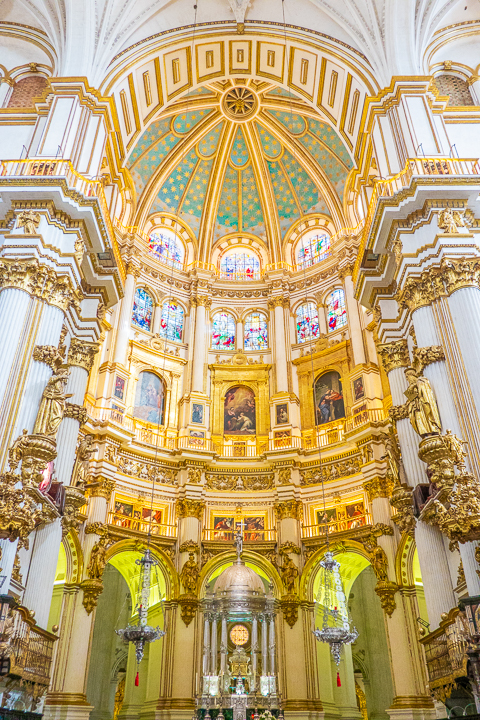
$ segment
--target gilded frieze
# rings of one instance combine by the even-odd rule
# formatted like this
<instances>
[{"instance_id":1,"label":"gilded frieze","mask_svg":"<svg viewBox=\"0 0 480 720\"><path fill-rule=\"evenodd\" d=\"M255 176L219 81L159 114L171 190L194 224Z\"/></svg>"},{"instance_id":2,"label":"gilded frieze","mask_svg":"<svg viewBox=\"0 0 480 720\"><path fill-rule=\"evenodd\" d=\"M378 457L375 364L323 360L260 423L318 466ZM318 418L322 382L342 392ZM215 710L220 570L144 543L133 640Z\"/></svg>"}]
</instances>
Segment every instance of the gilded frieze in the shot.
<instances>
[{"instance_id":1,"label":"gilded frieze","mask_svg":"<svg viewBox=\"0 0 480 720\"><path fill-rule=\"evenodd\" d=\"M360 456L354 456L345 460L322 464L315 467L300 470L300 484L305 486L318 484L350 476L361 472L361 460Z\"/></svg>"},{"instance_id":2,"label":"gilded frieze","mask_svg":"<svg viewBox=\"0 0 480 720\"><path fill-rule=\"evenodd\" d=\"M206 473L206 489L212 490L229 491L255 491L268 490L274 488L274 473L256 473L251 475L234 473L229 474L225 473L218 474L216 473Z\"/></svg>"}]
</instances>

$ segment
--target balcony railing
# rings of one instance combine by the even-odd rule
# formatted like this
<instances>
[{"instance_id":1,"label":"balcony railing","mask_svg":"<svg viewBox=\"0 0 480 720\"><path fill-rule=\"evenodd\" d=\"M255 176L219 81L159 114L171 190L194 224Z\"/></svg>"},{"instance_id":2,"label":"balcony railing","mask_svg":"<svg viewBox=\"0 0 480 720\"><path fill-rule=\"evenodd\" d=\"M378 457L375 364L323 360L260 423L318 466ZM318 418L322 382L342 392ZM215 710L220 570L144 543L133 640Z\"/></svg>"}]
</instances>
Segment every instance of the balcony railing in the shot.
<instances>
[{"instance_id":1,"label":"balcony railing","mask_svg":"<svg viewBox=\"0 0 480 720\"><path fill-rule=\"evenodd\" d=\"M344 432L347 433L369 424L382 422L388 419L386 414L383 408L376 408L372 409L366 409L347 418L346 417L345 423Z\"/></svg>"},{"instance_id":2,"label":"balcony railing","mask_svg":"<svg viewBox=\"0 0 480 720\"><path fill-rule=\"evenodd\" d=\"M25 682L33 683L47 687L50 682L50 674L54 645L58 637L38 627L26 607L15 605L15 601L10 596L0 596L1 605L0 620L0 656L9 661L8 675L19 677Z\"/></svg>"},{"instance_id":3,"label":"balcony railing","mask_svg":"<svg viewBox=\"0 0 480 720\"><path fill-rule=\"evenodd\" d=\"M146 534L149 532L150 522L137 518L132 518L119 513L111 512L108 515L108 524L114 526L127 529ZM155 536L168 537L176 537L177 533L177 526L173 525L151 522L151 534Z\"/></svg>"},{"instance_id":4,"label":"balcony railing","mask_svg":"<svg viewBox=\"0 0 480 720\"><path fill-rule=\"evenodd\" d=\"M363 258L364 252L367 246L369 235L376 212L378 201L383 198L392 197L401 190L409 187L413 177L439 176L480 175L480 166L478 158L458 158L432 157L430 158L415 158L407 160L405 168L396 175L386 180L379 180L375 184L369 205L361 242L354 270L353 280L356 280Z\"/></svg>"},{"instance_id":5,"label":"balcony railing","mask_svg":"<svg viewBox=\"0 0 480 720\"><path fill-rule=\"evenodd\" d=\"M122 261L120 256L107 202L102 183L98 180L89 179L77 172L70 161L57 158L29 158L21 160L0 161L0 177L38 177L51 178L56 177L65 179L67 186L87 198L96 199L101 209L103 218L108 232L110 243L113 249L118 270L124 279L125 274Z\"/></svg>"},{"instance_id":6,"label":"balcony railing","mask_svg":"<svg viewBox=\"0 0 480 720\"><path fill-rule=\"evenodd\" d=\"M245 543L256 542L276 542L276 530L272 529L266 530L243 530L243 539ZM203 529L203 541L223 541L231 544L235 539L236 531L232 530L214 529Z\"/></svg>"},{"instance_id":7,"label":"balcony railing","mask_svg":"<svg viewBox=\"0 0 480 720\"><path fill-rule=\"evenodd\" d=\"M462 621L462 615L456 607L448 613L447 618L440 623L440 627L419 641L424 645L430 690L437 690L436 694L440 698L448 697L455 682L455 679L466 675L468 658L466 651L466 643L465 636L467 632Z\"/></svg>"},{"instance_id":8,"label":"balcony railing","mask_svg":"<svg viewBox=\"0 0 480 720\"><path fill-rule=\"evenodd\" d=\"M302 539L317 538L327 537L326 525L328 528L328 536L356 529L362 527L372 525L371 515L368 512L348 518L349 517L330 521L326 524L304 525L302 527Z\"/></svg>"}]
</instances>

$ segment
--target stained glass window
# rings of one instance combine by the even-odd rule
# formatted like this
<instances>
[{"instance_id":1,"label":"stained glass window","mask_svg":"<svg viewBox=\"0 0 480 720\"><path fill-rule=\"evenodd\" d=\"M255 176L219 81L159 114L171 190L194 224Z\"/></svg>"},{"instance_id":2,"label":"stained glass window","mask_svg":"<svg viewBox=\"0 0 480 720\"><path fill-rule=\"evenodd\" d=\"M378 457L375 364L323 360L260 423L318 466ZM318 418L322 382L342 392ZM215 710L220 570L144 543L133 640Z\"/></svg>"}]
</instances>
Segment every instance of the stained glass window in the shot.
<instances>
[{"instance_id":1,"label":"stained glass window","mask_svg":"<svg viewBox=\"0 0 480 720\"><path fill-rule=\"evenodd\" d=\"M132 324L135 326L147 331L151 330L152 317L153 313L153 301L150 295L142 288L138 288L135 293L132 317Z\"/></svg>"},{"instance_id":2,"label":"stained glass window","mask_svg":"<svg viewBox=\"0 0 480 720\"><path fill-rule=\"evenodd\" d=\"M306 234L301 238L297 245L297 263L303 267L308 267L324 259L330 255L331 244L329 234L315 231Z\"/></svg>"},{"instance_id":3,"label":"stained glass window","mask_svg":"<svg viewBox=\"0 0 480 720\"><path fill-rule=\"evenodd\" d=\"M268 348L268 331L266 318L262 313L256 312L252 312L246 319L244 327L244 350L255 350L259 351Z\"/></svg>"},{"instance_id":4,"label":"stained glass window","mask_svg":"<svg viewBox=\"0 0 480 720\"><path fill-rule=\"evenodd\" d=\"M248 250L242 251L236 249L227 252L222 258L220 266L221 277L234 280L258 279L260 276L260 263L258 258L253 252Z\"/></svg>"},{"instance_id":5,"label":"stained glass window","mask_svg":"<svg viewBox=\"0 0 480 720\"><path fill-rule=\"evenodd\" d=\"M319 336L319 331L318 314L316 306L311 301L298 307L296 314L297 336L297 342L300 343L306 342Z\"/></svg>"},{"instance_id":6,"label":"stained glass window","mask_svg":"<svg viewBox=\"0 0 480 720\"><path fill-rule=\"evenodd\" d=\"M182 307L173 302L165 302L162 307L162 312L160 324L160 331L159 333L161 337L171 341L181 342L182 340L184 317L184 311Z\"/></svg>"},{"instance_id":7,"label":"stained glass window","mask_svg":"<svg viewBox=\"0 0 480 720\"><path fill-rule=\"evenodd\" d=\"M327 320L329 333L339 329L347 324L347 316L346 312L344 291L341 289L337 289L332 292L328 298L327 303Z\"/></svg>"},{"instance_id":8,"label":"stained glass window","mask_svg":"<svg viewBox=\"0 0 480 720\"><path fill-rule=\"evenodd\" d=\"M153 231L149 237L149 252L156 256L162 262L170 266L182 268L184 259L184 249L182 244L177 238L175 234L167 229Z\"/></svg>"},{"instance_id":9,"label":"stained glass window","mask_svg":"<svg viewBox=\"0 0 480 720\"><path fill-rule=\"evenodd\" d=\"M219 312L214 315L212 321L212 348L229 349L235 349L235 335L236 325L235 318L230 314L223 312Z\"/></svg>"}]
</instances>

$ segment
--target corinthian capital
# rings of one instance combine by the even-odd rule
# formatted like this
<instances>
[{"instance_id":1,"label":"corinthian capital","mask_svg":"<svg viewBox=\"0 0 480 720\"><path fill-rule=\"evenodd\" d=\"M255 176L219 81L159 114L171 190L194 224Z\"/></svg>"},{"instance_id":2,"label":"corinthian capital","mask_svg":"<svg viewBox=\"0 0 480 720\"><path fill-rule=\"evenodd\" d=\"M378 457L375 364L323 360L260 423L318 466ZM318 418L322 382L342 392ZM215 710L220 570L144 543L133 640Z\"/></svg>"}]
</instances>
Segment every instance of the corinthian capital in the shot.
<instances>
[{"instance_id":1,"label":"corinthian capital","mask_svg":"<svg viewBox=\"0 0 480 720\"><path fill-rule=\"evenodd\" d=\"M76 338L72 338L69 349L68 358L68 364L71 366L77 366L82 367L89 373L94 363L95 356L99 348L99 344L97 343L88 342Z\"/></svg>"},{"instance_id":2,"label":"corinthian capital","mask_svg":"<svg viewBox=\"0 0 480 720\"><path fill-rule=\"evenodd\" d=\"M19 260L1 258L0 263L0 288L15 288L25 291L31 296L41 299L50 305L56 306L65 311L71 306L79 310L82 292L74 287L69 276L58 274L56 270L46 265L41 264L34 258Z\"/></svg>"},{"instance_id":3,"label":"corinthian capital","mask_svg":"<svg viewBox=\"0 0 480 720\"><path fill-rule=\"evenodd\" d=\"M446 290L449 295L459 289L467 287L478 287L480 282L480 257L466 259L465 257L457 260L443 258L440 270L442 280L444 281Z\"/></svg>"},{"instance_id":4,"label":"corinthian capital","mask_svg":"<svg viewBox=\"0 0 480 720\"><path fill-rule=\"evenodd\" d=\"M377 351L382 361L385 370L387 374L396 368L407 367L410 365L410 361L407 342L404 338L390 343L380 344L377 347Z\"/></svg>"},{"instance_id":5,"label":"corinthian capital","mask_svg":"<svg viewBox=\"0 0 480 720\"><path fill-rule=\"evenodd\" d=\"M199 519L201 519L205 506L205 502L201 500L196 500L185 498L177 500L176 508L177 514L179 518L192 517Z\"/></svg>"}]
</instances>

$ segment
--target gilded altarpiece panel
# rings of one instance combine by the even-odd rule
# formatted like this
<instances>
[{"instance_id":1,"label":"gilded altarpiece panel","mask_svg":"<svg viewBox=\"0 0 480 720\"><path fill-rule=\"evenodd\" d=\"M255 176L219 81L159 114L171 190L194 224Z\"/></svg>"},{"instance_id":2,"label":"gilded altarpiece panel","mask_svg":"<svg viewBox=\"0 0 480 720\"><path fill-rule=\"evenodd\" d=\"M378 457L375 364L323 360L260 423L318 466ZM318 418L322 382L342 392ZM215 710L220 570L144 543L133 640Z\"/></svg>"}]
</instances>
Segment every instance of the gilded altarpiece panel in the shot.
<instances>
[{"instance_id":1,"label":"gilded altarpiece panel","mask_svg":"<svg viewBox=\"0 0 480 720\"><path fill-rule=\"evenodd\" d=\"M258 438L268 435L269 427L269 371L272 365L261 363L251 363L243 353L238 353L226 362L210 364L212 387L212 438L217 439L223 438L226 434L225 429L225 415L227 406L233 405L229 400L230 396L235 389L244 389L243 393L235 393L242 396L242 402L254 407L254 422L252 422L253 407L239 408L242 412L235 413L240 417L244 416L243 426L237 421L235 430L231 435L249 435Z\"/></svg>"},{"instance_id":2,"label":"gilded altarpiece panel","mask_svg":"<svg viewBox=\"0 0 480 720\"><path fill-rule=\"evenodd\" d=\"M315 381L325 373L333 371L339 373L342 387L345 416L349 415L353 401L351 385L349 380L350 368L349 341L346 340L324 349L314 351L312 357L309 353L292 361L297 367L298 377L302 428L306 430L315 427L315 416L312 387L312 360Z\"/></svg>"}]
</instances>

